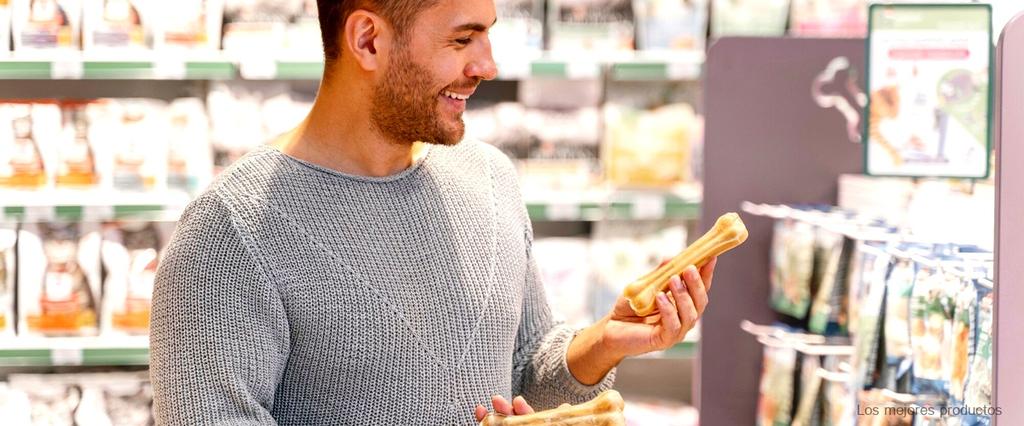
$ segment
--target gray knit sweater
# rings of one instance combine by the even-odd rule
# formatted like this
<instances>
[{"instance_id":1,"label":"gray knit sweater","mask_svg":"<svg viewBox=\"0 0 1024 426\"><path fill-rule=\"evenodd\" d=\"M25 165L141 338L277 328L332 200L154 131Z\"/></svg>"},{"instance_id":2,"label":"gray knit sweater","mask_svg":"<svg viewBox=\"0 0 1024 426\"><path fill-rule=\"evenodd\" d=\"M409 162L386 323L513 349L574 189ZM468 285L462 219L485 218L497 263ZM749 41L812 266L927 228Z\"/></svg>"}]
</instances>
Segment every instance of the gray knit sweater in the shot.
<instances>
[{"instance_id":1,"label":"gray knit sweater","mask_svg":"<svg viewBox=\"0 0 1024 426\"><path fill-rule=\"evenodd\" d=\"M583 386L568 371L565 355L574 331L553 322L531 253L532 231L511 162L492 146L466 141L454 147L434 146L407 170L383 179L348 175L293 159L270 147L259 148L232 166L186 210L160 265L154 293L151 338L151 376L155 392L154 411L158 424L431 425L472 424L475 404L489 406L490 395L524 395L536 409L589 400L612 385L614 373L595 386Z\"/></svg>"}]
</instances>

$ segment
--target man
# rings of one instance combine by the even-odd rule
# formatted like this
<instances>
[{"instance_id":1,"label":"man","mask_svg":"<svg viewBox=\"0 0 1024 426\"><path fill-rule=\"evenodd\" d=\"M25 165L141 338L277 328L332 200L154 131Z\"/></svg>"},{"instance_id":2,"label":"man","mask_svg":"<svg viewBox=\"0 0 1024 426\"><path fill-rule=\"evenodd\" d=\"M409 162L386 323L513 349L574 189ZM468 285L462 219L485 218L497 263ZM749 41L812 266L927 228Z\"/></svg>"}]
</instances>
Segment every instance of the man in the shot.
<instances>
[{"instance_id":1,"label":"man","mask_svg":"<svg viewBox=\"0 0 1024 426\"><path fill-rule=\"evenodd\" d=\"M160 267L155 290L151 341L155 415L159 424L230 424L435 425L472 424L490 409L509 415L589 400L613 384L613 368L625 357L667 348L681 340L706 307L714 261L699 272L694 267L671 281L671 294L658 297L659 314L641 319L621 299L612 313L590 327L578 331L553 323L531 253L532 231L510 160L488 145L461 141L466 100L481 82L497 75L486 31L496 20L492 0L322 0L318 2L327 65L318 98L308 118L289 135L242 158L189 206Z\"/></svg>"}]
</instances>

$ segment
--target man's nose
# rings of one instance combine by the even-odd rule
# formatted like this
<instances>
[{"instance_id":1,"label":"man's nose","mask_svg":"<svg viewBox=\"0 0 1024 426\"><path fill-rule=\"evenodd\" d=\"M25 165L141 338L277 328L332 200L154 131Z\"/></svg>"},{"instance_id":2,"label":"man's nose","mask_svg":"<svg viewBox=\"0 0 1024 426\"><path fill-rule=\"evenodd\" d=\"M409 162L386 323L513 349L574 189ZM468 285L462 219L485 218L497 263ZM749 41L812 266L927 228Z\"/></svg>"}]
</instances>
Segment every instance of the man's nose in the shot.
<instances>
[{"instance_id":1,"label":"man's nose","mask_svg":"<svg viewBox=\"0 0 1024 426\"><path fill-rule=\"evenodd\" d=\"M478 57L466 66L465 75L470 78L482 80L492 80L496 78L498 73L497 66L493 58L490 42L481 43L481 50Z\"/></svg>"}]
</instances>

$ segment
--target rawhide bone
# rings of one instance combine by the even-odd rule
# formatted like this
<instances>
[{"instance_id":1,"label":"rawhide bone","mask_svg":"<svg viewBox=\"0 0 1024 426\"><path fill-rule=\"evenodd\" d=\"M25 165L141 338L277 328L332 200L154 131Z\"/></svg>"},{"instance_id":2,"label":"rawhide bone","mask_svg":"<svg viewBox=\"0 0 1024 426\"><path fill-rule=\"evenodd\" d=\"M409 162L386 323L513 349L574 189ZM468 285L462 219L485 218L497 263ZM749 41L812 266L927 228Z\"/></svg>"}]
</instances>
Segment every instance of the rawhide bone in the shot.
<instances>
[{"instance_id":1,"label":"rawhide bone","mask_svg":"<svg viewBox=\"0 0 1024 426\"><path fill-rule=\"evenodd\" d=\"M620 394L612 389L602 393L589 402L577 405L564 405L554 409L542 411L527 415L507 417L503 415L492 413L487 415L481 422L479 426L538 426L542 425L551 426L625 426L625 419L622 412L624 406L624 402Z\"/></svg>"},{"instance_id":2,"label":"rawhide bone","mask_svg":"<svg viewBox=\"0 0 1024 426\"><path fill-rule=\"evenodd\" d=\"M711 229L699 239L670 260L627 286L622 294L638 316L647 316L653 313L656 307L656 298L657 294L665 291L668 286L670 277L681 274L688 266L693 265L700 267L704 265L713 258L743 243L747 238L748 232L738 214L734 213L727 213L719 218Z\"/></svg>"}]
</instances>

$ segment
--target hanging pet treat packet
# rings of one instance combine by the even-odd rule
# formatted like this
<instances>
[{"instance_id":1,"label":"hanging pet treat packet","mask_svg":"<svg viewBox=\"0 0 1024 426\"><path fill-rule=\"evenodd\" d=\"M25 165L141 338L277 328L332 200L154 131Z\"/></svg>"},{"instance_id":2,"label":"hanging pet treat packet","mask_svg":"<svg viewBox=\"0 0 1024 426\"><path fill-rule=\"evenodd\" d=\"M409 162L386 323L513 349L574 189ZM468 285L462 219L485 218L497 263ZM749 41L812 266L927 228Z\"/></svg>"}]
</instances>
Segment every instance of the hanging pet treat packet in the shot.
<instances>
[{"instance_id":1,"label":"hanging pet treat packet","mask_svg":"<svg viewBox=\"0 0 1024 426\"><path fill-rule=\"evenodd\" d=\"M103 299L101 321L101 330L102 334L133 335L144 335L148 333L151 310L153 285L161 252L168 241L173 227L171 223L138 222L104 223L102 235L102 261L106 272L103 283Z\"/></svg>"},{"instance_id":2,"label":"hanging pet treat packet","mask_svg":"<svg viewBox=\"0 0 1024 426\"><path fill-rule=\"evenodd\" d=\"M945 376L950 378L950 406L962 406L964 401L970 361L975 356L977 335L977 319L978 291L973 280L963 279L957 291L954 303L951 360L945 367Z\"/></svg>"},{"instance_id":3,"label":"hanging pet treat packet","mask_svg":"<svg viewBox=\"0 0 1024 426\"><path fill-rule=\"evenodd\" d=\"M949 390L949 378L943 374L943 364L949 362L953 321L953 297L958 286L958 279L933 266L921 265L918 269L918 276L912 293L911 306L911 343L913 354L913 394L947 395Z\"/></svg>"},{"instance_id":4,"label":"hanging pet treat packet","mask_svg":"<svg viewBox=\"0 0 1024 426\"><path fill-rule=\"evenodd\" d=\"M12 225L0 224L0 335L5 337L14 335L15 280L17 229Z\"/></svg>"},{"instance_id":5,"label":"hanging pet treat packet","mask_svg":"<svg viewBox=\"0 0 1024 426\"><path fill-rule=\"evenodd\" d=\"M853 377L849 374L840 372L842 364L847 366L850 356L829 355L824 357L823 364L823 371L818 371L822 379L822 394L821 407L822 411L820 425L825 426L853 426L856 421L857 394L853 390L856 385Z\"/></svg>"},{"instance_id":6,"label":"hanging pet treat packet","mask_svg":"<svg viewBox=\"0 0 1024 426\"><path fill-rule=\"evenodd\" d=\"M100 237L95 225L75 223L40 223L36 224L25 224L19 233L18 244L18 334L22 336L81 336L96 335L98 328L100 270Z\"/></svg>"},{"instance_id":7,"label":"hanging pet treat packet","mask_svg":"<svg viewBox=\"0 0 1024 426\"><path fill-rule=\"evenodd\" d=\"M864 387L874 386L879 380L879 352L884 351L884 347L879 344L883 326L882 320L886 290L886 281L890 267L891 256L881 251L871 251L864 254L862 268L865 268L860 277L861 281L855 285L864 289L864 296L860 299L856 324L852 326L852 339L855 350L853 365L854 378Z\"/></svg>"},{"instance_id":8,"label":"hanging pet treat packet","mask_svg":"<svg viewBox=\"0 0 1024 426\"><path fill-rule=\"evenodd\" d=\"M799 388L799 398L791 425L796 426L802 426L817 425L821 423L822 397L822 379L818 372L822 365L821 356L802 354Z\"/></svg>"},{"instance_id":9,"label":"hanging pet treat packet","mask_svg":"<svg viewBox=\"0 0 1024 426\"><path fill-rule=\"evenodd\" d=\"M886 362L884 383L885 387L898 392L909 392L909 375L912 364L912 353L910 339L910 303L916 275L916 264L907 259L899 259L894 264L886 282L886 296L884 330Z\"/></svg>"},{"instance_id":10,"label":"hanging pet treat packet","mask_svg":"<svg viewBox=\"0 0 1024 426\"><path fill-rule=\"evenodd\" d=\"M976 350L970 360L970 364L964 396L964 407L969 412L962 416L964 425L990 425L992 416L998 415L1001 408L993 406L993 400L992 396L994 373L992 366L993 350L993 324L994 318L993 311L994 301L992 292L988 289L979 290L979 301L977 305L977 329Z\"/></svg>"},{"instance_id":11,"label":"hanging pet treat packet","mask_svg":"<svg viewBox=\"0 0 1024 426\"><path fill-rule=\"evenodd\" d=\"M12 0L12 32L15 51L30 50L78 50L80 46L79 40L81 19L81 0Z\"/></svg>"},{"instance_id":12,"label":"hanging pet treat packet","mask_svg":"<svg viewBox=\"0 0 1024 426\"><path fill-rule=\"evenodd\" d=\"M150 43L152 23L150 21L153 17L146 8L157 2L141 0L84 0L83 19L83 50L102 51L140 51L148 49Z\"/></svg>"},{"instance_id":13,"label":"hanging pet treat packet","mask_svg":"<svg viewBox=\"0 0 1024 426\"><path fill-rule=\"evenodd\" d=\"M808 223L791 219L784 219L776 222L772 243L772 256L770 265L771 299L772 307L779 312L801 320L806 317L811 298L811 283L814 266L815 236L814 227Z\"/></svg>"},{"instance_id":14,"label":"hanging pet treat packet","mask_svg":"<svg viewBox=\"0 0 1024 426\"><path fill-rule=\"evenodd\" d=\"M758 411L757 426L789 425L791 421L793 412L794 380L797 369L797 353L795 349L791 348L766 345L764 349L764 361L760 385L760 395L758 405Z\"/></svg>"},{"instance_id":15,"label":"hanging pet treat packet","mask_svg":"<svg viewBox=\"0 0 1024 426\"><path fill-rule=\"evenodd\" d=\"M815 297L810 309L810 317L808 327L809 331L813 333L831 335L847 335L847 327L844 305L847 293L846 287L850 261L856 245L854 240L837 233L820 229L818 235L819 253L823 259L821 271L818 276L819 281Z\"/></svg>"}]
</instances>

